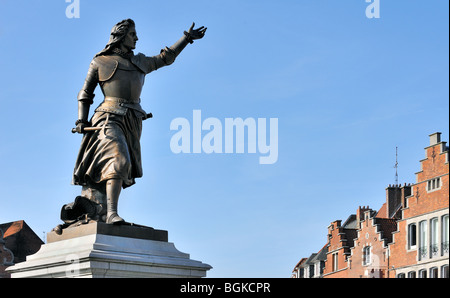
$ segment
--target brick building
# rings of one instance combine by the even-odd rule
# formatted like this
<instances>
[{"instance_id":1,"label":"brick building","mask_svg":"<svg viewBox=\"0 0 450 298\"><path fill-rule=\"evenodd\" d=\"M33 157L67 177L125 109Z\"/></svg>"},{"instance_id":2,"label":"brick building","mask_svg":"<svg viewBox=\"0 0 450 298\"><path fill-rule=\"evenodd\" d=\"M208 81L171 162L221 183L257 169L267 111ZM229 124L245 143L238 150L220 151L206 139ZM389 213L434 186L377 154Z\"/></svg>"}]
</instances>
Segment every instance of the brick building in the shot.
<instances>
[{"instance_id":1,"label":"brick building","mask_svg":"<svg viewBox=\"0 0 450 298\"><path fill-rule=\"evenodd\" d=\"M332 222L328 228L328 240L321 277L326 278L347 278L440 277L449 277L449 252L448 248L449 240L449 151L445 142L441 142L441 133L435 133L430 136L430 146L425 148L425 159L420 161L421 169L416 175L416 183L405 185L389 185L386 189L386 201L379 210L373 210L367 206L361 207L342 224L340 220ZM302 266L298 264L294 270L292 277L311 277L306 274L293 274Z\"/></svg>"},{"instance_id":2,"label":"brick building","mask_svg":"<svg viewBox=\"0 0 450 298\"><path fill-rule=\"evenodd\" d=\"M358 223L357 215L352 214L342 225L342 220L337 220L331 223L328 227L328 239L326 260L323 272L323 276L327 276L337 278L344 278L348 277L347 264L350 253L350 248L353 246L354 240L357 234L357 221Z\"/></svg>"},{"instance_id":3,"label":"brick building","mask_svg":"<svg viewBox=\"0 0 450 298\"><path fill-rule=\"evenodd\" d=\"M8 223L0 224L0 278L9 278L10 274L5 271L6 268L15 264L25 261L27 256L36 253L44 242L43 242L23 220Z\"/></svg>"},{"instance_id":4,"label":"brick building","mask_svg":"<svg viewBox=\"0 0 450 298\"><path fill-rule=\"evenodd\" d=\"M358 278L365 277L382 278L389 277L389 266L390 266L388 245L392 240L392 233L397 229L396 219L386 215L386 204L377 212L369 208L365 210L358 209L360 219L358 223L359 228L357 231L357 235L354 240L354 244L350 249L350 254L348 262L348 278Z\"/></svg>"},{"instance_id":5,"label":"brick building","mask_svg":"<svg viewBox=\"0 0 450 298\"><path fill-rule=\"evenodd\" d=\"M449 252L449 152L446 143L441 141L440 132L430 135L430 146L425 148L425 159L420 161L421 166L420 171L416 173L416 182L412 187L412 194L405 198L402 214L402 219L398 220L398 228L393 237L393 242L389 245L392 270L397 277L448 277Z\"/></svg>"}]
</instances>

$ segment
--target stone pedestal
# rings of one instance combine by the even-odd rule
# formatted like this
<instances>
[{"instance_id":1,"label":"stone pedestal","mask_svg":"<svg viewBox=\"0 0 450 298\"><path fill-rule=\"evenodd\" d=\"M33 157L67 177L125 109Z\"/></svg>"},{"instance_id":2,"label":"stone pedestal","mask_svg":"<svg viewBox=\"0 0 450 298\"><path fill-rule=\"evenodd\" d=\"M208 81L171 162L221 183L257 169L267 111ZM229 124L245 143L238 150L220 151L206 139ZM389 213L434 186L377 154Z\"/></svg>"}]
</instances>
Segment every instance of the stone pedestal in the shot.
<instances>
[{"instance_id":1,"label":"stone pedestal","mask_svg":"<svg viewBox=\"0 0 450 298\"><path fill-rule=\"evenodd\" d=\"M195 278L206 277L206 272L213 267L199 261L191 260L189 254L183 253L177 250L173 243L168 242L167 231L157 230L152 228L137 226L121 226L109 225L102 223L94 222L87 224L65 229L60 236L53 232L47 234L47 241L36 254L28 256L26 262L20 263L7 269L13 278L23 278L40 277L44 278L65 277L108 278L162 278L166 277L187 278Z\"/></svg>"}]
</instances>

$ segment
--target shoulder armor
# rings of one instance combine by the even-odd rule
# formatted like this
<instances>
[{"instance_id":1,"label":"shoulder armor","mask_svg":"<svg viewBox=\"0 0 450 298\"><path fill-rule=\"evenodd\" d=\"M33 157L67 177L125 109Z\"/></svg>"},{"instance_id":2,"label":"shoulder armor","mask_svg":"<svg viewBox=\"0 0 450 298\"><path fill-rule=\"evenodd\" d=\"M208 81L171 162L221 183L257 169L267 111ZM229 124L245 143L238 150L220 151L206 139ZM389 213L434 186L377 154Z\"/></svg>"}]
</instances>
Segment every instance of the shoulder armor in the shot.
<instances>
[{"instance_id":1,"label":"shoulder armor","mask_svg":"<svg viewBox=\"0 0 450 298\"><path fill-rule=\"evenodd\" d=\"M140 53L136 54L138 55L134 55L131 59L131 62L143 72L146 74L147 74L152 71L151 70L149 66L149 64L146 60L146 56L144 54Z\"/></svg>"},{"instance_id":2,"label":"shoulder armor","mask_svg":"<svg viewBox=\"0 0 450 298\"><path fill-rule=\"evenodd\" d=\"M94 58L93 62L97 68L98 70L98 78L100 82L109 81L115 73L118 67L118 62L115 60L107 56L97 56L99 57Z\"/></svg>"}]
</instances>

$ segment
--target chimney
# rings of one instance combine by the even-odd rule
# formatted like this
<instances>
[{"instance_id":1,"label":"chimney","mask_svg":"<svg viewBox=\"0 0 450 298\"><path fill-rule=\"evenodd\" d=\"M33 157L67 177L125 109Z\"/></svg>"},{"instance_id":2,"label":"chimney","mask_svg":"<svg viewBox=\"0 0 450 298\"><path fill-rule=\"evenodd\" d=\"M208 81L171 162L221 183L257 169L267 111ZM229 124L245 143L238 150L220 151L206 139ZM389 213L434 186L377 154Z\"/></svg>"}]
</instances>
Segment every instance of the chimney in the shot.
<instances>
[{"instance_id":1,"label":"chimney","mask_svg":"<svg viewBox=\"0 0 450 298\"><path fill-rule=\"evenodd\" d=\"M412 192L412 188L411 184L407 184L405 183L403 187L402 185L401 192L402 209L403 208L409 207L407 205L407 197L411 196Z\"/></svg>"},{"instance_id":2,"label":"chimney","mask_svg":"<svg viewBox=\"0 0 450 298\"><path fill-rule=\"evenodd\" d=\"M402 188L400 184L399 185L395 184L396 185L390 185L388 186L390 187L386 188L386 193L387 217L391 219L394 215L395 211L397 211L400 206L405 206L401 204L405 203L404 202L404 195L408 194L408 196L411 192L411 191L410 187L404 186L406 188Z\"/></svg>"},{"instance_id":3,"label":"chimney","mask_svg":"<svg viewBox=\"0 0 450 298\"><path fill-rule=\"evenodd\" d=\"M437 145L435 144L441 143L441 132L437 132L435 133L434 133L429 136L430 138L430 146Z\"/></svg>"},{"instance_id":4,"label":"chimney","mask_svg":"<svg viewBox=\"0 0 450 298\"><path fill-rule=\"evenodd\" d=\"M359 229L360 227L360 222L364 220L364 213L369 210L370 210L369 206L359 206L356 213L357 228Z\"/></svg>"}]
</instances>

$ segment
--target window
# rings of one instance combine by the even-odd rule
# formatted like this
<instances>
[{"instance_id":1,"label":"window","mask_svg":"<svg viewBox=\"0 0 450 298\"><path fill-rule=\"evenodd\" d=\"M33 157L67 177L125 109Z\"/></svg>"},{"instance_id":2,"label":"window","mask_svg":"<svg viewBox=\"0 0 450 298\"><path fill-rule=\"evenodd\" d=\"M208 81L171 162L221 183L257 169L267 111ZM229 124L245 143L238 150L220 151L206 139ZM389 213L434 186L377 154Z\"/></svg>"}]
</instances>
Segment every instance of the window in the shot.
<instances>
[{"instance_id":1,"label":"window","mask_svg":"<svg viewBox=\"0 0 450 298\"><path fill-rule=\"evenodd\" d=\"M442 254L448 254L449 252L449 215L447 214L442 217L442 235L441 250Z\"/></svg>"},{"instance_id":2,"label":"window","mask_svg":"<svg viewBox=\"0 0 450 298\"><path fill-rule=\"evenodd\" d=\"M449 278L449 265L445 265L441 267L441 278Z\"/></svg>"},{"instance_id":3,"label":"window","mask_svg":"<svg viewBox=\"0 0 450 298\"><path fill-rule=\"evenodd\" d=\"M416 228L416 224L414 223L409 225L408 226L408 248L411 249L415 249L416 247L417 239Z\"/></svg>"},{"instance_id":4,"label":"window","mask_svg":"<svg viewBox=\"0 0 450 298\"><path fill-rule=\"evenodd\" d=\"M428 179L427 186L427 190L428 192L440 189L441 185L441 179L439 178L441 177L429 180Z\"/></svg>"},{"instance_id":5,"label":"window","mask_svg":"<svg viewBox=\"0 0 450 298\"><path fill-rule=\"evenodd\" d=\"M397 275L397 278L405 278L405 274L403 273L401 273Z\"/></svg>"},{"instance_id":6,"label":"window","mask_svg":"<svg viewBox=\"0 0 450 298\"><path fill-rule=\"evenodd\" d=\"M299 270L299 278L304 278L304 270L305 272L304 268L301 267Z\"/></svg>"},{"instance_id":7,"label":"window","mask_svg":"<svg viewBox=\"0 0 450 298\"><path fill-rule=\"evenodd\" d=\"M438 278L438 268L436 267L432 267L434 268L430 268L430 278Z\"/></svg>"},{"instance_id":8,"label":"window","mask_svg":"<svg viewBox=\"0 0 450 298\"><path fill-rule=\"evenodd\" d=\"M333 253L332 256L332 270L333 272L338 270L338 253Z\"/></svg>"},{"instance_id":9,"label":"window","mask_svg":"<svg viewBox=\"0 0 450 298\"><path fill-rule=\"evenodd\" d=\"M408 272L408 278L416 278L416 272L414 271L410 271L412 272Z\"/></svg>"},{"instance_id":10,"label":"window","mask_svg":"<svg viewBox=\"0 0 450 298\"><path fill-rule=\"evenodd\" d=\"M430 222L430 255L431 257L435 257L438 256L439 249L438 240L438 218L432 218Z\"/></svg>"},{"instance_id":11,"label":"window","mask_svg":"<svg viewBox=\"0 0 450 298\"><path fill-rule=\"evenodd\" d=\"M427 271L424 269L423 269L419 271L419 278L427 278Z\"/></svg>"},{"instance_id":12,"label":"window","mask_svg":"<svg viewBox=\"0 0 450 298\"><path fill-rule=\"evenodd\" d=\"M421 221L419 224L419 259L423 259L427 257L428 253L427 246L427 222L425 221Z\"/></svg>"},{"instance_id":13,"label":"window","mask_svg":"<svg viewBox=\"0 0 450 298\"><path fill-rule=\"evenodd\" d=\"M364 246L363 253L363 265L369 265L371 262L371 248L370 246L366 246L365 248Z\"/></svg>"}]
</instances>

